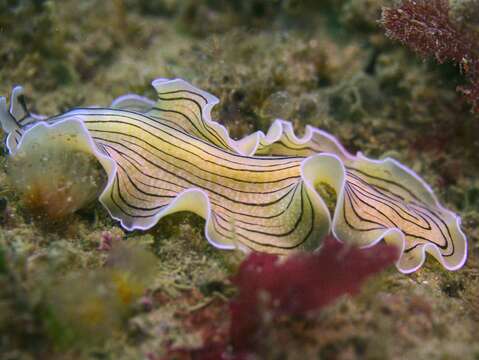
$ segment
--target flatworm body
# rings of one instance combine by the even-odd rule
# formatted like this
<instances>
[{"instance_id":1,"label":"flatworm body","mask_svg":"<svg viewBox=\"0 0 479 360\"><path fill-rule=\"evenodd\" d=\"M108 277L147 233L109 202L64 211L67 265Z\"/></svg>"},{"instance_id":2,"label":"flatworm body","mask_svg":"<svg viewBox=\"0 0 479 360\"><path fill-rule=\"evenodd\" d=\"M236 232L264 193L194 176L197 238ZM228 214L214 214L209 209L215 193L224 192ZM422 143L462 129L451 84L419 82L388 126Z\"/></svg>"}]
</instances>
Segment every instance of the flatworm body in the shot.
<instances>
[{"instance_id":1,"label":"flatworm body","mask_svg":"<svg viewBox=\"0 0 479 360\"><path fill-rule=\"evenodd\" d=\"M98 158L108 175L108 182L99 199L112 216L127 230L152 228L163 216L179 211L192 211L206 219L205 231L207 239L215 246L226 249L237 248L284 254L299 250L312 250L319 247L324 236L331 232L340 240L360 246L371 246L383 239L399 247L402 253L397 265L402 272L413 272L422 265L427 251L451 271L464 265L467 252L467 240L460 228L460 218L440 205L428 185L411 170L390 158L379 161L369 159L360 154L352 156L329 133L307 126L304 137L295 136L291 123L277 119L267 133L256 132L240 140L232 140L224 127L210 118L210 111L219 99L181 80L156 79L153 84L158 94L157 102L135 95L126 95L116 99L109 108L77 108L49 119L27 112L19 86L13 90L8 111L5 98L0 98L0 121L8 136L6 141L11 155L48 139L92 154Z\"/></svg>"}]
</instances>

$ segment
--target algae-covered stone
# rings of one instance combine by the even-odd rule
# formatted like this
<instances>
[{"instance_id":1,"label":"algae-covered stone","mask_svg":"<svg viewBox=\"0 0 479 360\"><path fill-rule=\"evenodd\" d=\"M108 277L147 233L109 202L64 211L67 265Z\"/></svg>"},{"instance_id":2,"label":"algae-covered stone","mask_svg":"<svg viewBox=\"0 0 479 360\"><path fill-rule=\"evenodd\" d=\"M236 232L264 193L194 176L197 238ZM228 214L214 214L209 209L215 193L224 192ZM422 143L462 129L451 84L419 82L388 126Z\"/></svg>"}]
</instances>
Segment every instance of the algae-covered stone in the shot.
<instances>
[{"instance_id":1,"label":"algae-covered stone","mask_svg":"<svg viewBox=\"0 0 479 360\"><path fill-rule=\"evenodd\" d=\"M7 161L7 169L10 181L12 185L20 195L23 204L30 210L39 216L52 220L64 217L96 200L106 181L106 175L103 169L94 157L85 153L67 149L61 150L57 148L47 146L50 144L40 144L25 151L21 150Z\"/></svg>"}]
</instances>

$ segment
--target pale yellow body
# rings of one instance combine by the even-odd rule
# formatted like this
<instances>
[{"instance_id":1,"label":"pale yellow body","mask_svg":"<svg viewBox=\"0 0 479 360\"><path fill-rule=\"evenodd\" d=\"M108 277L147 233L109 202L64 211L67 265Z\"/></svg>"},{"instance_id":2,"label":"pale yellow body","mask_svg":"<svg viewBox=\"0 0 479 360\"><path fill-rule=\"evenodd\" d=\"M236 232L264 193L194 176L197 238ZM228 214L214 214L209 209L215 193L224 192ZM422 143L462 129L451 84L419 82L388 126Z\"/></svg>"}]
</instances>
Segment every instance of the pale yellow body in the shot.
<instances>
[{"instance_id":1,"label":"pale yellow body","mask_svg":"<svg viewBox=\"0 0 479 360\"><path fill-rule=\"evenodd\" d=\"M285 254L302 249L316 249L321 243L321 239L332 230L338 239L363 246L370 246L384 238L401 249L398 268L404 272L415 271L424 261L426 252L430 253L449 269L459 268L465 261L467 249L466 239L460 228L460 220L456 215L440 206L428 186L412 171L391 159L376 161L348 154L332 136L320 130L308 127L303 138L297 138L288 122L277 120L266 135L258 132L238 141L231 139L224 128L210 119L210 110L217 99L181 80L153 82L160 99L155 103L143 98L128 96L118 100L109 108L95 108L75 109L27 128L15 129L9 139L10 148L27 147L29 142L55 132L64 146L73 146L60 135L77 131L79 135L77 147L98 157L108 175L109 181L100 198L112 216L128 229L147 229L155 225L159 218L176 211L192 211L206 218L206 235L209 241L221 248L239 248Z\"/></svg>"}]
</instances>

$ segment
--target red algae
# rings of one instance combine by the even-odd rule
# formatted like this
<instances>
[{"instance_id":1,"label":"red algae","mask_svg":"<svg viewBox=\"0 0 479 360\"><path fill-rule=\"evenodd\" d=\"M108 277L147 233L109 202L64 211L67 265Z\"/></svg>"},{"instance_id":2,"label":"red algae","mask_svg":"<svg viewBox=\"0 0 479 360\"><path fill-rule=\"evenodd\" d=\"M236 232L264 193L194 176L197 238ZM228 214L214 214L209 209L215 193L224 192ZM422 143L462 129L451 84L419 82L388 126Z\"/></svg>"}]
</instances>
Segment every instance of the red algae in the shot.
<instances>
[{"instance_id":1,"label":"red algae","mask_svg":"<svg viewBox=\"0 0 479 360\"><path fill-rule=\"evenodd\" d=\"M368 277L382 270L393 263L397 259L398 253L396 248L383 244L367 249L360 249L348 246L339 242L330 236L320 251L312 254L299 254L288 259L281 263L277 256L257 253L251 255L243 262L237 275L233 278L233 282L238 286L240 293L237 299L232 302L230 307L232 319L230 331L232 339L232 344L235 349L248 348L254 344L260 325L262 311L269 310L274 318L282 315L295 316L305 315L310 312L325 307L344 294L354 294L358 292L363 281Z\"/></svg>"},{"instance_id":2,"label":"red algae","mask_svg":"<svg viewBox=\"0 0 479 360\"><path fill-rule=\"evenodd\" d=\"M384 8L381 21L389 38L399 41L423 57L433 57L440 63L451 62L458 66L466 78L468 84L457 88L472 106L475 112L479 112L479 62L477 42L477 36L458 27L451 19L449 15L450 8L448 0L406 0L398 8Z\"/></svg>"},{"instance_id":3,"label":"red algae","mask_svg":"<svg viewBox=\"0 0 479 360\"><path fill-rule=\"evenodd\" d=\"M224 341L212 340L210 336L206 337L204 347L197 349L188 349L172 350L168 356L178 355L180 359L245 359L254 355L263 335L272 328L271 324L282 319L308 316L330 304L343 295L358 293L363 283L366 279L393 264L399 258L396 247L380 244L364 250L341 243L329 236L318 253L301 253L281 261L277 255L254 253L244 260L232 281L238 288L239 292L238 296L230 301L230 321L229 334L223 334Z\"/></svg>"}]
</instances>

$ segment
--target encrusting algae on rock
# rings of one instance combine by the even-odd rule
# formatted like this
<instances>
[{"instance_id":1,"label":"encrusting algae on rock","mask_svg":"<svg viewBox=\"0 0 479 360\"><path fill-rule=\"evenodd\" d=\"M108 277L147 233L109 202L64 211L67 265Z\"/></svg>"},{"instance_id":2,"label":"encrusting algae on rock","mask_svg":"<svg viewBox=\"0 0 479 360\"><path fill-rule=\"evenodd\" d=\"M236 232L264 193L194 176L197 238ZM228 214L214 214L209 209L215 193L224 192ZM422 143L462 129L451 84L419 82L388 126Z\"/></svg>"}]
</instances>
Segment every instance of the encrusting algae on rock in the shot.
<instances>
[{"instance_id":1,"label":"encrusting algae on rock","mask_svg":"<svg viewBox=\"0 0 479 360\"><path fill-rule=\"evenodd\" d=\"M61 151L82 152L97 159L107 173L108 179L99 199L112 216L127 230L152 228L163 216L180 211L191 211L206 219L205 232L207 239L217 247L226 249L241 248L279 254L288 254L298 250L313 250L320 246L324 237L332 231L335 236L345 242L365 247L374 245L383 238L402 251L396 266L404 273L415 272L424 262L427 251L449 270L459 269L464 263L467 253L467 240L460 228L460 217L440 205L429 186L411 170L392 159L372 160L359 153L355 156L348 153L334 137L324 131L308 126L304 136L299 138L294 134L292 123L276 119L267 133L257 132L238 140L232 139L224 127L211 119L210 112L219 99L182 80L157 79L152 83L158 95L158 102L136 95L125 95L115 100L110 107L76 108L54 117L46 118L30 114L21 98L19 88L14 89L8 111L5 98L1 98L0 120L7 137L6 142L12 159L50 151L51 143ZM77 205L69 208L81 207L88 201L80 197ZM328 199L322 199L323 189L327 189ZM335 211L332 217L328 206Z\"/></svg>"},{"instance_id":2,"label":"encrusting algae on rock","mask_svg":"<svg viewBox=\"0 0 479 360\"><path fill-rule=\"evenodd\" d=\"M47 315L46 330L48 334L57 344L67 348L80 345L86 345L99 344L120 333L126 320L134 310L134 306L145 293L157 269L156 257L142 245L135 241L127 242L116 240L108 251L105 266L99 270L84 269L71 272L60 278L50 277L44 277L40 282L44 294L43 307Z\"/></svg>"}]
</instances>

